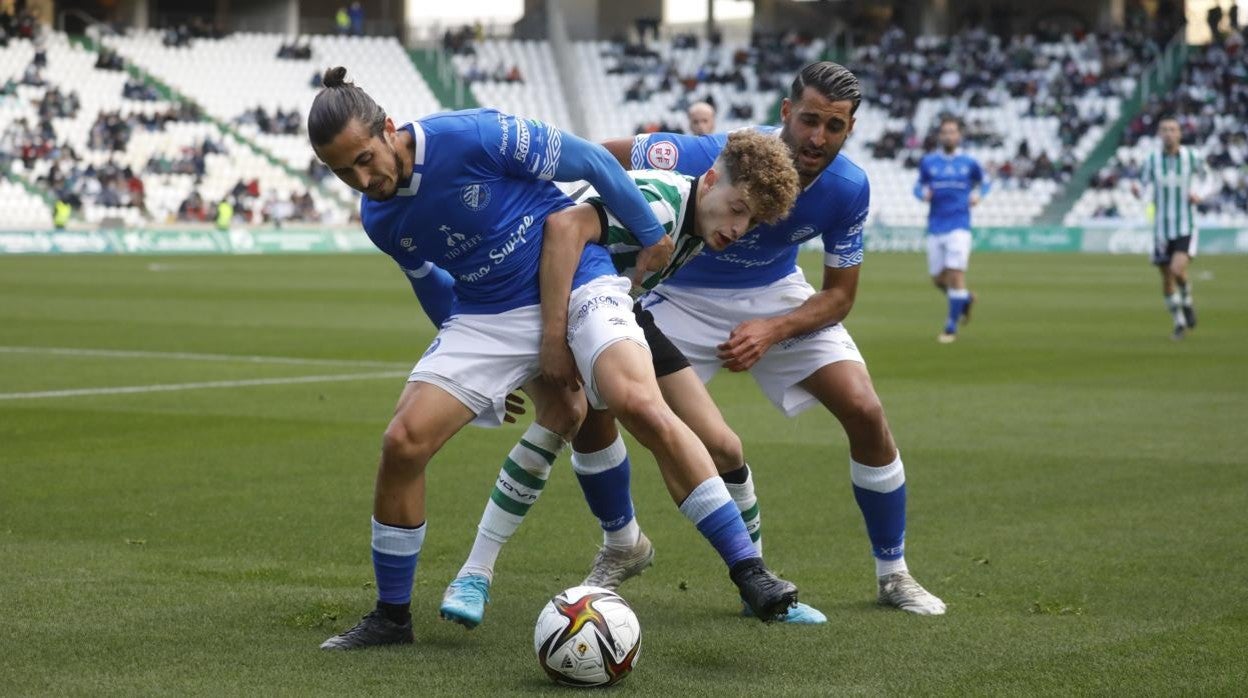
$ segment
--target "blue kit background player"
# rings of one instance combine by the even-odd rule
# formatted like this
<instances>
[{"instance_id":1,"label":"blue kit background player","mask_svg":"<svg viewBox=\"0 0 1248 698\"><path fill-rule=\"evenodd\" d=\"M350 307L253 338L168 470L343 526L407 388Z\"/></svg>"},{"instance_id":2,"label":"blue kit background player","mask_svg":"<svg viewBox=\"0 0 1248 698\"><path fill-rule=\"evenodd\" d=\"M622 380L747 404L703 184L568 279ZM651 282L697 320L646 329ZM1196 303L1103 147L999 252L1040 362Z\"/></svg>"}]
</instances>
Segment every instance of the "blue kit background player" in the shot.
<instances>
[{"instance_id":1,"label":"blue kit background player","mask_svg":"<svg viewBox=\"0 0 1248 698\"><path fill-rule=\"evenodd\" d=\"M703 253L641 300L660 328L686 356L701 379L708 382L722 365L732 371L750 371L767 397L789 417L820 403L842 424L850 444L850 472L855 498L863 515L876 564L878 602L918 614L943 614L946 604L919 585L909 573L904 556L906 496L904 467L863 359L841 322L852 310L863 256L862 236L871 194L865 172L839 152L854 127L854 114L861 99L860 83L850 71L832 61L807 65L795 79L781 109L783 126L776 133L790 148L803 190L788 217L775 225L761 225L726 251ZM724 134L697 137L670 134L653 134L605 142L608 151L632 168L672 169L685 174L704 171L727 139ZM816 292L795 263L801 243L819 237L825 247L823 286ZM758 517L757 501L749 466L722 474L743 516Z\"/></svg>"},{"instance_id":2,"label":"blue kit background player","mask_svg":"<svg viewBox=\"0 0 1248 698\"><path fill-rule=\"evenodd\" d=\"M636 265L643 270L663 266L671 253L670 240L627 175L603 149L536 121L527 121L485 109L434 115L398 128L363 90L345 82L345 68L328 69L308 117L309 138L318 156L340 179L362 193L361 220L372 242L397 262L417 288L446 281L427 265L443 268L454 281L454 300L437 336L413 370L384 436L373 507L372 554L378 593L378 605L353 628L324 642L325 650L413 642L410 614L411 588L425 535L425 467L434 454L468 422L494 426L503 420L506 394L525 384L538 409L569 398L567 388L542 384L538 376L541 327L538 276L545 216L573 204L551 181L589 180L644 244ZM766 571L705 448L661 400L642 330L634 321L628 281L618 278L606 249L589 245L581 256L569 305L578 311L578 326L569 330L568 341L580 372L587 377L586 395L595 406L609 408L665 467L699 482L681 508L717 549L741 590L768 619L795 602L797 588ZM562 433L538 432L530 446L539 457L516 467L539 490L557 454L585 414L581 411L564 421Z\"/></svg>"},{"instance_id":3,"label":"blue kit background player","mask_svg":"<svg viewBox=\"0 0 1248 698\"><path fill-rule=\"evenodd\" d=\"M979 162L958 150L961 142L961 123L955 117L943 117L940 123L938 137L941 151L926 154L919 164L919 177L915 187L915 196L930 203L927 234L929 274L937 288L948 296L948 312L945 325L937 341L950 343L956 340L959 322L969 321L974 298L965 281L972 245L970 211L990 189Z\"/></svg>"}]
</instances>

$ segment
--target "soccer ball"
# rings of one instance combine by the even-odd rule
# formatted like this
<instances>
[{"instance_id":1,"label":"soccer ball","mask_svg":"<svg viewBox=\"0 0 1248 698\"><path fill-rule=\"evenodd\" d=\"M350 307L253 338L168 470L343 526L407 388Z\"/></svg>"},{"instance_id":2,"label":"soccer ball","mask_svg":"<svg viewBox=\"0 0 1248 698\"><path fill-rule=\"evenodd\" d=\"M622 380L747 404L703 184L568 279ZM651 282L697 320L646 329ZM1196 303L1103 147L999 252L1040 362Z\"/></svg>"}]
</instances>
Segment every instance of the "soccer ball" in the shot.
<instances>
[{"instance_id":1,"label":"soccer ball","mask_svg":"<svg viewBox=\"0 0 1248 698\"><path fill-rule=\"evenodd\" d=\"M641 642L641 628L636 615L624 599L614 592L601 587L577 586L559 593L543 608L536 622L534 645L539 663L550 678L561 684L579 687L609 686L618 682L630 673L638 659Z\"/></svg>"}]
</instances>

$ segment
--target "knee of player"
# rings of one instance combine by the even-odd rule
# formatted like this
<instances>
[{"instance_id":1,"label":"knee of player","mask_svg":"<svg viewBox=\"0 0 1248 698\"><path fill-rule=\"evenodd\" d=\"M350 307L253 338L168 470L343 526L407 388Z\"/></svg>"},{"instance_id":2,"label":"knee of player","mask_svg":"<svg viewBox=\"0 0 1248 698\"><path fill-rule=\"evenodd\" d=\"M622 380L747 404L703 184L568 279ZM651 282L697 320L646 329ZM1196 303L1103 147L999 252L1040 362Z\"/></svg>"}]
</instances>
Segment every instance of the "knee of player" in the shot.
<instances>
[{"instance_id":1,"label":"knee of player","mask_svg":"<svg viewBox=\"0 0 1248 698\"><path fill-rule=\"evenodd\" d=\"M887 430L887 426L884 408L878 396L873 390L862 390L853 395L850 399L846 413L846 421L865 427Z\"/></svg>"},{"instance_id":2,"label":"knee of player","mask_svg":"<svg viewBox=\"0 0 1248 698\"><path fill-rule=\"evenodd\" d=\"M704 439L704 444L709 452L718 472L722 473L729 472L739 469L744 464L745 460L742 443L738 435L724 424L723 428Z\"/></svg>"},{"instance_id":3,"label":"knee of player","mask_svg":"<svg viewBox=\"0 0 1248 698\"><path fill-rule=\"evenodd\" d=\"M565 399L557 400L537 407L535 415L535 422L551 432L558 434L566 440L571 440L577 433L586 416L588 408L582 391L566 393Z\"/></svg>"},{"instance_id":4,"label":"knee of player","mask_svg":"<svg viewBox=\"0 0 1248 698\"><path fill-rule=\"evenodd\" d=\"M643 390L639 385L637 390L624 391L621 397L615 400L609 406L612 413L618 418L627 423L637 423L653 430L663 428L676 418L663 400L657 390Z\"/></svg>"},{"instance_id":5,"label":"knee of player","mask_svg":"<svg viewBox=\"0 0 1248 698\"><path fill-rule=\"evenodd\" d=\"M431 439L423 436L400 421L396 420L390 423L383 435L383 463L396 467L414 468L419 473L437 450Z\"/></svg>"}]
</instances>

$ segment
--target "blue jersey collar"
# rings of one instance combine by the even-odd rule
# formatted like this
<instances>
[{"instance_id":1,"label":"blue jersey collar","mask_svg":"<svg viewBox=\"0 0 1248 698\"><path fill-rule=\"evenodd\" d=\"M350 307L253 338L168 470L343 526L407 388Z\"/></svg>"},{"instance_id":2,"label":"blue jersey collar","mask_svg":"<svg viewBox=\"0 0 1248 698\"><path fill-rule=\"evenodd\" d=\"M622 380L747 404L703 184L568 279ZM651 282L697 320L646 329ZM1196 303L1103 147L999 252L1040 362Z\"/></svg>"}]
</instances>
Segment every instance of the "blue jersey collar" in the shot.
<instances>
[{"instance_id":1,"label":"blue jersey collar","mask_svg":"<svg viewBox=\"0 0 1248 698\"><path fill-rule=\"evenodd\" d=\"M421 182L422 174L415 169L425 164L426 150L426 135L419 122L411 122L400 127L409 131L413 138L413 170L408 181L401 182L396 192L396 196L414 196L418 190Z\"/></svg>"}]
</instances>

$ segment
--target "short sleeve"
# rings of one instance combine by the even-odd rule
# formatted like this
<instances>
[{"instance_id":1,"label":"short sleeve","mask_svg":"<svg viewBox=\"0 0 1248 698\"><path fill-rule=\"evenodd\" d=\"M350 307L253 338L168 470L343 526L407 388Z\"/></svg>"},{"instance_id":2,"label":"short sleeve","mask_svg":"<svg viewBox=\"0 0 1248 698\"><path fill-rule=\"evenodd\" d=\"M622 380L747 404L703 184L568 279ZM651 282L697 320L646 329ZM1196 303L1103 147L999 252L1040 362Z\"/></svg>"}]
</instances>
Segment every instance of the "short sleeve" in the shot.
<instances>
[{"instance_id":1,"label":"short sleeve","mask_svg":"<svg viewBox=\"0 0 1248 698\"><path fill-rule=\"evenodd\" d=\"M553 181L560 160L563 137L560 129L535 119L525 119L486 109L477 116L482 148L503 173L515 177Z\"/></svg>"},{"instance_id":2,"label":"short sleeve","mask_svg":"<svg viewBox=\"0 0 1248 698\"><path fill-rule=\"evenodd\" d=\"M666 133L642 134L635 138L630 157L631 169L653 169L669 171L691 176L698 176L710 169L726 141L726 136L717 134L702 136L694 136Z\"/></svg>"},{"instance_id":3,"label":"short sleeve","mask_svg":"<svg viewBox=\"0 0 1248 698\"><path fill-rule=\"evenodd\" d=\"M848 268L860 265L863 260L863 231L869 213L870 201L870 190L869 181L864 178L861 188L844 216L822 235L825 251L825 266L832 268Z\"/></svg>"}]
</instances>

